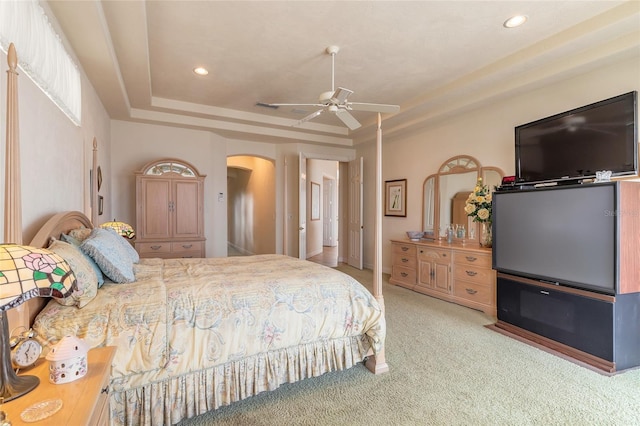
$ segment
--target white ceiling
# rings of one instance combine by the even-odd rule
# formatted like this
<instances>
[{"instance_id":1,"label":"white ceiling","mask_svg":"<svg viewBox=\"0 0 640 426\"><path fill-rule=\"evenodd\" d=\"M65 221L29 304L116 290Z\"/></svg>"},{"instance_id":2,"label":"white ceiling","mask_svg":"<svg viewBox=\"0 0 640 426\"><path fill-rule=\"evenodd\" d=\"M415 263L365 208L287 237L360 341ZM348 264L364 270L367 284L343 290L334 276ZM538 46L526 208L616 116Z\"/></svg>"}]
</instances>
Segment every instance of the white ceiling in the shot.
<instances>
[{"instance_id":1,"label":"white ceiling","mask_svg":"<svg viewBox=\"0 0 640 426\"><path fill-rule=\"evenodd\" d=\"M397 104L402 108L398 114L383 117L386 137L407 134L427 124L488 101L589 70L615 60L640 55L640 1L191 1L51 1L47 3L112 119L162 123L208 130L233 139L272 142L299 142L349 146L375 138L376 113L352 112L364 126L351 133L334 115L325 114L300 126L291 126L317 108L281 107L277 110L260 107L255 103L315 103L320 93L331 90L331 56L325 53L326 46L337 45L335 84L355 91L349 101ZM504 20L517 13L530 17L523 26L511 30L503 27ZM197 76L191 71L197 66L208 67L209 76Z\"/></svg>"}]
</instances>

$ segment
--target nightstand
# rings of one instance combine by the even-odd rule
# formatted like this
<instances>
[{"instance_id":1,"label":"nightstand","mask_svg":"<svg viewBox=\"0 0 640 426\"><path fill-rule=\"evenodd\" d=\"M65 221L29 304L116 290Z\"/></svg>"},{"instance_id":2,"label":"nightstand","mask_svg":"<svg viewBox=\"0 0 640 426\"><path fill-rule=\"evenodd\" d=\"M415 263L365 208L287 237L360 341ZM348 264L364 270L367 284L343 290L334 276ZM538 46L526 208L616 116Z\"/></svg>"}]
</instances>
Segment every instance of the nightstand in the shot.
<instances>
[{"instance_id":1,"label":"nightstand","mask_svg":"<svg viewBox=\"0 0 640 426\"><path fill-rule=\"evenodd\" d=\"M69 383L56 385L49 382L49 363L43 358L39 359L34 367L24 371L24 375L34 375L40 379L40 384L31 392L7 403L2 406L13 426L22 425L105 425L109 424L108 388L111 370L111 365L116 349L115 345L89 350L88 355L88 370L84 377ZM24 409L38 402L56 398L61 399L63 403L62 407L58 412L47 418L35 423L26 423L21 420L20 415Z\"/></svg>"}]
</instances>

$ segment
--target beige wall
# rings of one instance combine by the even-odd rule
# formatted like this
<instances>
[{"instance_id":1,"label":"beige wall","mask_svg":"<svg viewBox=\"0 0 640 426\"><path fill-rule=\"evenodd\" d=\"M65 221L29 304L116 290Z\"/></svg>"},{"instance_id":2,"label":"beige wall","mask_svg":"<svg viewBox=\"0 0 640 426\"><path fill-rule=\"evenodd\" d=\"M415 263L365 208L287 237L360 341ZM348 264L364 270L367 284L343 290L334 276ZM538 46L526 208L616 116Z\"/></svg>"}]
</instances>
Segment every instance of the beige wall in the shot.
<instances>
[{"instance_id":1,"label":"beige wall","mask_svg":"<svg viewBox=\"0 0 640 426\"><path fill-rule=\"evenodd\" d=\"M260 254L275 253L275 221L276 217L275 204L276 197L275 190L275 166L273 161L251 156L231 156L227 160L228 175L227 179L228 195L227 199L228 241L237 249L246 254Z\"/></svg>"},{"instance_id":2,"label":"beige wall","mask_svg":"<svg viewBox=\"0 0 640 426\"><path fill-rule=\"evenodd\" d=\"M54 214L66 210L78 210L90 217L89 174L92 164L92 141L95 136L99 143L99 161L105 172L109 174L110 132L109 118L94 90L84 75L81 76L82 92L82 122L80 127L73 124L45 94L19 69L18 86L20 155L21 160L23 242L29 242L45 221ZM0 51L0 116L1 160L4 165L6 140L6 55ZM2 197L2 222L4 213L4 166L0 174ZM111 191L110 185L105 185L100 193L108 197ZM17 54L20 58L20 46L16 46ZM4 236L4 230L0 228L0 234Z\"/></svg>"},{"instance_id":3,"label":"beige wall","mask_svg":"<svg viewBox=\"0 0 640 426\"><path fill-rule=\"evenodd\" d=\"M404 238L406 230L421 230L422 185L425 178L436 170L447 158L461 154L467 154L477 158L485 166L498 166L508 174L515 174L514 126L634 90L640 91L640 57L595 69L585 74L538 89L527 91L512 97L483 105L479 108L431 125L417 133L401 139L384 138L382 155L383 167L382 180L407 179L407 218L383 217L383 270L388 273L391 268L390 238ZM365 158L365 229L374 229L374 216L366 213L374 210L375 191L373 177L375 173L375 145L371 143L357 147L357 153ZM372 268L374 259L372 249L375 235L368 231L365 235L365 248L364 257L366 267Z\"/></svg>"}]
</instances>

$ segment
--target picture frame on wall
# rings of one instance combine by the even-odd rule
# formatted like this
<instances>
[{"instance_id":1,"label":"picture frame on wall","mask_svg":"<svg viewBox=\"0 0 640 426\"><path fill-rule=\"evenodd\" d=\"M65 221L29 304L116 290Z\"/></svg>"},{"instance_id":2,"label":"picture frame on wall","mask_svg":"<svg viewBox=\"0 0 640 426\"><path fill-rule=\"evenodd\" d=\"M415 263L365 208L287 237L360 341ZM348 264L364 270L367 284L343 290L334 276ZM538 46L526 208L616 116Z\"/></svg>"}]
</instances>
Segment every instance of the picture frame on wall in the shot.
<instances>
[{"instance_id":1,"label":"picture frame on wall","mask_svg":"<svg viewBox=\"0 0 640 426\"><path fill-rule=\"evenodd\" d=\"M406 217L406 195L407 179L398 179L394 180L385 181L385 216L389 216Z\"/></svg>"},{"instance_id":2,"label":"picture frame on wall","mask_svg":"<svg viewBox=\"0 0 640 426\"><path fill-rule=\"evenodd\" d=\"M311 182L311 220L320 220L320 184L313 182Z\"/></svg>"}]
</instances>

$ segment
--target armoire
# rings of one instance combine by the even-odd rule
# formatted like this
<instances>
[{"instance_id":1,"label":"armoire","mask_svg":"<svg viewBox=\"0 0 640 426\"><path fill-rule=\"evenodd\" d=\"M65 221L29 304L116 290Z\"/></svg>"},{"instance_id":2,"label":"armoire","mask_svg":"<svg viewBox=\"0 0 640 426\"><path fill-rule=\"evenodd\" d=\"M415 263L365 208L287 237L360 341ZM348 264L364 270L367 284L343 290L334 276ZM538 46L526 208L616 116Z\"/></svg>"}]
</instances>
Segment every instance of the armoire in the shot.
<instances>
[{"instance_id":1,"label":"armoire","mask_svg":"<svg viewBox=\"0 0 640 426\"><path fill-rule=\"evenodd\" d=\"M139 171L135 173L136 189L136 234L135 247L141 258L157 257L168 258L205 257L204 216L204 180L207 175L201 175L194 166L183 160L164 158L148 163Z\"/></svg>"}]
</instances>

